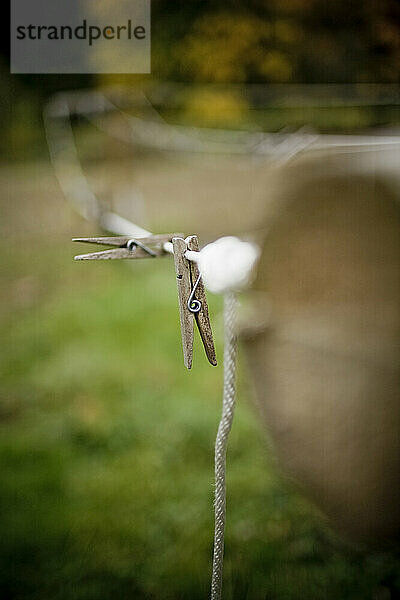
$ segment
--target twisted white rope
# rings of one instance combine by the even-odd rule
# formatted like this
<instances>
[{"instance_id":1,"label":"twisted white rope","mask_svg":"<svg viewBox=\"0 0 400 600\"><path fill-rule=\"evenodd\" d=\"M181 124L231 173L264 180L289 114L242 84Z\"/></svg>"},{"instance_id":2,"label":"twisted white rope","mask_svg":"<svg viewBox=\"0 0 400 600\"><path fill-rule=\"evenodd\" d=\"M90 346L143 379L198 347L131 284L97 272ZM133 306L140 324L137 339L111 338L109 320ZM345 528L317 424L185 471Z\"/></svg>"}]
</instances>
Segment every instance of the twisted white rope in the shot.
<instances>
[{"instance_id":1,"label":"twisted white rope","mask_svg":"<svg viewBox=\"0 0 400 600\"><path fill-rule=\"evenodd\" d=\"M236 386L237 323L237 298L235 292L227 292L224 297L224 322L225 332L224 355L224 384L222 413L215 445L215 519L214 544L211 589L211 600L220 600L222 592L222 584L226 503L226 456L228 436L232 426L235 406Z\"/></svg>"},{"instance_id":2,"label":"twisted white rope","mask_svg":"<svg viewBox=\"0 0 400 600\"><path fill-rule=\"evenodd\" d=\"M244 287L249 283L252 272L259 255L259 249L252 244L233 237L224 237L204 247L200 252L187 251L185 255L187 259L195 261L198 265L205 286L214 293L224 293L224 384L222 413L215 445L215 521L211 592L211 600L221 600L222 586L225 524L226 516L226 457L228 437L232 426L235 406L236 385L237 323L237 300L236 291Z\"/></svg>"}]
</instances>

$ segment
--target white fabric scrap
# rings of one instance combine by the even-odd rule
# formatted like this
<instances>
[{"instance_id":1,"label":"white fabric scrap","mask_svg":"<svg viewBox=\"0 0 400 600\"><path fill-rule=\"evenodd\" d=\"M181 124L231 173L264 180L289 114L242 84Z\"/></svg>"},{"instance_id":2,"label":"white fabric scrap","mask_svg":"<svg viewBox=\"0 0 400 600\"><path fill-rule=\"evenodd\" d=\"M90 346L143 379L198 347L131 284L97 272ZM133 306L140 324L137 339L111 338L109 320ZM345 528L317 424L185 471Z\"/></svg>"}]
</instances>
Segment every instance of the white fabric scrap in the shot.
<instances>
[{"instance_id":1,"label":"white fabric scrap","mask_svg":"<svg viewBox=\"0 0 400 600\"><path fill-rule=\"evenodd\" d=\"M252 273L255 265L259 257L259 248L252 243L246 242L232 236L228 236L219 239L207 245L200 252L188 251L184 254L190 260L195 261L198 265L204 284L209 291L215 293L224 293L230 291L235 291L245 288L250 282Z\"/></svg>"}]
</instances>

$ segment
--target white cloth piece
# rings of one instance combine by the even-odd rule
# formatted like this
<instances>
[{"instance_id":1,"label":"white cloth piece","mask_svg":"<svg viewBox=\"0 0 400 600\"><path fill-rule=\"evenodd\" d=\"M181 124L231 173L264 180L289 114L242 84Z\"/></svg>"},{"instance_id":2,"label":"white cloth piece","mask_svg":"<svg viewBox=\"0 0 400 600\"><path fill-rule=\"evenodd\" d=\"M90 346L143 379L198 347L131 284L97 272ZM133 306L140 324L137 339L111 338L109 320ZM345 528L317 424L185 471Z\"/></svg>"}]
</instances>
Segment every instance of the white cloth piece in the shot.
<instances>
[{"instance_id":1,"label":"white cloth piece","mask_svg":"<svg viewBox=\"0 0 400 600\"><path fill-rule=\"evenodd\" d=\"M247 286L250 282L252 273L260 253L259 248L253 244L232 236L228 236L219 239L205 246L200 252L188 251L185 254L186 258L197 263L204 283L207 289L214 293L224 293L230 291L237 291Z\"/></svg>"}]
</instances>

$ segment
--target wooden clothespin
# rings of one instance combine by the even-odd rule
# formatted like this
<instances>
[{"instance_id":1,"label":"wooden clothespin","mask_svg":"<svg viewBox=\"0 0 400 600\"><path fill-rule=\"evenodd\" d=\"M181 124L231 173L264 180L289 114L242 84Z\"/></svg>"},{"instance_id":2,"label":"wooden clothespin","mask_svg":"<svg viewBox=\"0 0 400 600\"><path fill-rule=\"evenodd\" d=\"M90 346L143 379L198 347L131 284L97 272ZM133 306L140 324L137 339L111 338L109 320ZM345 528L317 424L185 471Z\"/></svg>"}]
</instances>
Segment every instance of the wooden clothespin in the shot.
<instances>
[{"instance_id":1,"label":"wooden clothespin","mask_svg":"<svg viewBox=\"0 0 400 600\"><path fill-rule=\"evenodd\" d=\"M192 366L194 330L194 321L195 319L209 362L216 367L217 362L205 290L197 264L186 259L185 254L187 250L199 251L199 245L197 236L189 236L186 240L180 237L174 237L172 240L177 283L183 353L185 366L190 370Z\"/></svg>"},{"instance_id":2,"label":"wooden clothespin","mask_svg":"<svg viewBox=\"0 0 400 600\"><path fill-rule=\"evenodd\" d=\"M196 321L208 360L213 366L217 365L216 356L205 290L197 264L186 259L185 254L186 250L199 251L199 245L197 236L190 236L184 240L181 234L170 234L150 235L146 237L130 237L126 236L108 237L74 238L74 242L82 242L108 246L112 246L111 249L76 256L74 260L99 260L122 259L154 258L166 256L171 252L170 243L172 241L177 281L184 363L189 370L192 365L194 329L194 320Z\"/></svg>"},{"instance_id":3,"label":"wooden clothespin","mask_svg":"<svg viewBox=\"0 0 400 600\"><path fill-rule=\"evenodd\" d=\"M110 237L99 237L75 238L71 241L77 242L90 243L115 247L112 249L75 256L75 260L99 260L122 259L154 258L168 255L164 250L164 244L171 241L172 238L181 234L157 234L146 237L136 238L126 236Z\"/></svg>"}]
</instances>

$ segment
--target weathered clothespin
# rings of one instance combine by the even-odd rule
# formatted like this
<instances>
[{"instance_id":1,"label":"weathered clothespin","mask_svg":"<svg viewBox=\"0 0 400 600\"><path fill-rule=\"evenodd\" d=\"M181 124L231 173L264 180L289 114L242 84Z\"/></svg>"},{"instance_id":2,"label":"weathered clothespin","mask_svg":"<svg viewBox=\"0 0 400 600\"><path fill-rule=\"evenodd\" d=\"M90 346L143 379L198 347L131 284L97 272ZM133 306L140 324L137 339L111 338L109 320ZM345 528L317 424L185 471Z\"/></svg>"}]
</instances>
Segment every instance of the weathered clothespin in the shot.
<instances>
[{"instance_id":1,"label":"weathered clothespin","mask_svg":"<svg viewBox=\"0 0 400 600\"><path fill-rule=\"evenodd\" d=\"M184 255L187 250L198 252L199 245L197 236L190 236L184 240L182 234L177 233L173 234L161 234L135 238L126 236L106 237L74 238L74 242L90 243L114 247L111 249L75 256L75 260L98 260L121 259L155 258L168 255L171 250L171 240L173 249L177 281L184 363L187 368L191 369L193 354L194 323L195 319L209 362L213 365L217 365L216 356L205 290L197 264L188 260Z\"/></svg>"},{"instance_id":2,"label":"weathered clothespin","mask_svg":"<svg viewBox=\"0 0 400 600\"><path fill-rule=\"evenodd\" d=\"M75 260L97 260L120 259L154 258L168 255L164 249L164 244L171 241L176 236L181 234L158 234L142 238L135 238L126 236L110 237L101 237L75 238L71 241L97 244L102 245L114 246L116 248L92 253L79 255L75 256Z\"/></svg>"},{"instance_id":3,"label":"weathered clothespin","mask_svg":"<svg viewBox=\"0 0 400 600\"><path fill-rule=\"evenodd\" d=\"M194 321L195 319L209 362L216 367L217 362L205 290L197 264L186 259L185 254L187 250L199 251L198 236L189 236L186 240L181 237L176 237L172 240L177 283L183 353L185 365L189 370L192 366L194 331Z\"/></svg>"}]
</instances>

